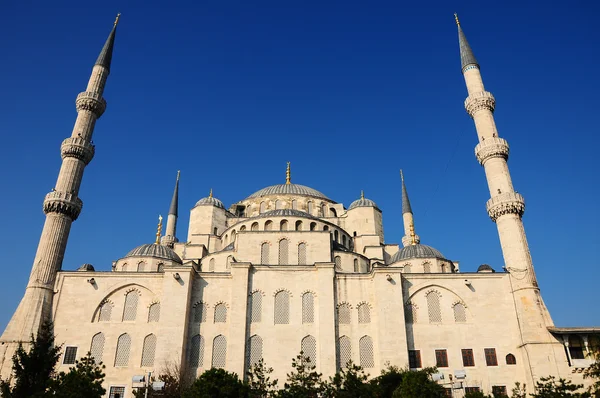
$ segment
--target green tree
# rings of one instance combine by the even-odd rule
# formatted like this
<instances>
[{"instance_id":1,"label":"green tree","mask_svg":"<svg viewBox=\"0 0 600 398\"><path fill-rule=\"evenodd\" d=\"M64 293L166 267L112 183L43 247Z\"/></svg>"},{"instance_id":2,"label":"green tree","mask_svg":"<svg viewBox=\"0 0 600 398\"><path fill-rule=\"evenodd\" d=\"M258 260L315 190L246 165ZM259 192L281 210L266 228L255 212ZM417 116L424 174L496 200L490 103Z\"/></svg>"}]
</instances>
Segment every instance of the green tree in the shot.
<instances>
[{"instance_id":1,"label":"green tree","mask_svg":"<svg viewBox=\"0 0 600 398\"><path fill-rule=\"evenodd\" d=\"M600 398L600 350L594 353L595 362L590 365L584 372L584 378L593 380L592 384L589 389L589 392L596 398Z\"/></svg>"},{"instance_id":2,"label":"green tree","mask_svg":"<svg viewBox=\"0 0 600 398\"><path fill-rule=\"evenodd\" d=\"M374 387L374 396L381 398L391 398L395 390L399 387L402 380L403 375L405 371L401 370L399 367L390 365L388 362L386 365L387 367L381 371L381 375L371 380L370 384Z\"/></svg>"},{"instance_id":3,"label":"green tree","mask_svg":"<svg viewBox=\"0 0 600 398\"><path fill-rule=\"evenodd\" d=\"M527 384L522 384L516 381L515 386L512 390L512 393L511 398L527 398L526 385Z\"/></svg>"},{"instance_id":4,"label":"green tree","mask_svg":"<svg viewBox=\"0 0 600 398\"><path fill-rule=\"evenodd\" d=\"M403 373L401 382L398 388L394 392L392 396L394 398L439 398L444 396L444 388L432 380L431 375L438 370L435 368L426 368L419 371L414 371L404 370Z\"/></svg>"},{"instance_id":5,"label":"green tree","mask_svg":"<svg viewBox=\"0 0 600 398\"><path fill-rule=\"evenodd\" d=\"M292 372L287 374L287 380L284 385L284 389L279 391L276 396L280 398L316 398L321 394L324 388L321 378L321 374L315 371L316 367L310 363L310 358L304 355L302 351L298 356L292 360Z\"/></svg>"},{"instance_id":6,"label":"green tree","mask_svg":"<svg viewBox=\"0 0 600 398\"><path fill-rule=\"evenodd\" d=\"M369 376L364 371L362 367L356 365L349 361L344 369L341 369L335 376L330 378L329 383L324 384L323 398L369 398L374 396L375 387L367 381Z\"/></svg>"},{"instance_id":7,"label":"green tree","mask_svg":"<svg viewBox=\"0 0 600 398\"><path fill-rule=\"evenodd\" d=\"M274 396L278 381L276 380L271 381L270 375L272 374L274 368L267 367L263 359L261 358L258 363L251 365L248 373L247 371L249 391L249 397L254 398L265 398Z\"/></svg>"},{"instance_id":8,"label":"green tree","mask_svg":"<svg viewBox=\"0 0 600 398\"><path fill-rule=\"evenodd\" d=\"M50 322L46 322L41 327L36 337L31 336L30 346L29 351L25 351L22 345L19 346L12 358L13 379L0 381L0 396L7 398L18 398L43 397L48 389L51 379L54 375L54 370L60 356L61 346L54 346L54 335L52 330L53 326Z\"/></svg>"},{"instance_id":9,"label":"green tree","mask_svg":"<svg viewBox=\"0 0 600 398\"><path fill-rule=\"evenodd\" d=\"M223 369L217 368L213 368L203 373L200 377L195 380L189 388L182 395L183 398L246 398L248 395L248 389L246 385L239 380L237 374L228 372Z\"/></svg>"},{"instance_id":10,"label":"green tree","mask_svg":"<svg viewBox=\"0 0 600 398\"><path fill-rule=\"evenodd\" d=\"M88 354L75 363L75 367L71 367L68 373L60 372L55 379L51 380L48 393L48 396L60 398L77 398L81 397L92 398L102 398L106 392L102 385L105 375L103 371L105 367L102 363L97 364L89 351Z\"/></svg>"},{"instance_id":11,"label":"green tree","mask_svg":"<svg viewBox=\"0 0 600 398\"><path fill-rule=\"evenodd\" d=\"M561 378L557 381L553 375L548 377L542 377L536 384L536 392L530 395L534 398L564 398L568 397L581 398L588 398L592 396L587 392L577 392L584 386L572 384L572 382Z\"/></svg>"}]
</instances>

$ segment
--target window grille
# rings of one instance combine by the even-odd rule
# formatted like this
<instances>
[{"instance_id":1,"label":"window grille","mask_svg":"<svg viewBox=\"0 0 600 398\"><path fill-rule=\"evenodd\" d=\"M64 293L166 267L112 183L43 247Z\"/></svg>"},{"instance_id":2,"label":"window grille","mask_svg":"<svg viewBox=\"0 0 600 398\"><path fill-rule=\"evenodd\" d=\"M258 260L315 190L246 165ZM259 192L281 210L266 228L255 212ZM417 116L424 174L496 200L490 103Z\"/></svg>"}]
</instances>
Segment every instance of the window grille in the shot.
<instances>
[{"instance_id":1,"label":"window grille","mask_svg":"<svg viewBox=\"0 0 600 398\"><path fill-rule=\"evenodd\" d=\"M411 273L412 271L412 266L410 264L406 264L404 267L404 273Z\"/></svg>"},{"instance_id":2,"label":"window grille","mask_svg":"<svg viewBox=\"0 0 600 398\"><path fill-rule=\"evenodd\" d=\"M314 336L308 335L302 339L301 344L301 349L303 356L308 358L310 366L316 366L316 340Z\"/></svg>"},{"instance_id":3,"label":"window grille","mask_svg":"<svg viewBox=\"0 0 600 398\"><path fill-rule=\"evenodd\" d=\"M417 309L415 305L413 304L409 304L405 306L405 319L406 323L417 323Z\"/></svg>"},{"instance_id":4,"label":"window grille","mask_svg":"<svg viewBox=\"0 0 600 398\"><path fill-rule=\"evenodd\" d=\"M297 220L299 221L296 221L295 225L295 229L296 231L300 231L302 230L302 226L303 224L301 220Z\"/></svg>"},{"instance_id":5,"label":"window grille","mask_svg":"<svg viewBox=\"0 0 600 398\"><path fill-rule=\"evenodd\" d=\"M354 259L354 272L359 272L359 263L357 259Z\"/></svg>"},{"instance_id":6,"label":"window grille","mask_svg":"<svg viewBox=\"0 0 600 398\"><path fill-rule=\"evenodd\" d=\"M335 256L334 261L336 271L337 270L341 270L342 268L341 257L339 256Z\"/></svg>"},{"instance_id":7,"label":"window grille","mask_svg":"<svg viewBox=\"0 0 600 398\"><path fill-rule=\"evenodd\" d=\"M260 213L264 213L266 210L266 204L265 202L261 202L260 205Z\"/></svg>"},{"instance_id":8,"label":"window grille","mask_svg":"<svg viewBox=\"0 0 600 398\"><path fill-rule=\"evenodd\" d=\"M264 230L267 231L273 230L272 229L272 225L273 225L272 221L269 220L265 222Z\"/></svg>"},{"instance_id":9,"label":"window grille","mask_svg":"<svg viewBox=\"0 0 600 398\"><path fill-rule=\"evenodd\" d=\"M90 348L91 355L94 359L96 363L100 363L102 361L104 345L105 343L105 338L104 334L100 332L96 334L92 337Z\"/></svg>"},{"instance_id":10,"label":"window grille","mask_svg":"<svg viewBox=\"0 0 600 398\"><path fill-rule=\"evenodd\" d=\"M118 387L112 386L110 387L109 398L123 398L125 393L125 387Z\"/></svg>"},{"instance_id":11,"label":"window grille","mask_svg":"<svg viewBox=\"0 0 600 398\"><path fill-rule=\"evenodd\" d=\"M298 264L301 265L305 265L309 262L307 262L306 249L306 244L304 243L300 243L298 246Z\"/></svg>"},{"instance_id":12,"label":"window grille","mask_svg":"<svg viewBox=\"0 0 600 398\"><path fill-rule=\"evenodd\" d=\"M493 396L495 396L502 397L507 396L507 390L506 386L492 386L492 392Z\"/></svg>"},{"instance_id":13,"label":"window grille","mask_svg":"<svg viewBox=\"0 0 600 398\"><path fill-rule=\"evenodd\" d=\"M420 352L419 350L409 350L409 368L413 369L422 368Z\"/></svg>"},{"instance_id":14,"label":"window grille","mask_svg":"<svg viewBox=\"0 0 600 398\"><path fill-rule=\"evenodd\" d=\"M75 364L77 355L77 347L69 346L67 346L63 357L63 364Z\"/></svg>"},{"instance_id":15,"label":"window grille","mask_svg":"<svg viewBox=\"0 0 600 398\"><path fill-rule=\"evenodd\" d=\"M279 262L277 262L281 265L285 265L289 264L288 253L289 242L287 239L283 239L279 241Z\"/></svg>"},{"instance_id":16,"label":"window grille","mask_svg":"<svg viewBox=\"0 0 600 398\"><path fill-rule=\"evenodd\" d=\"M371 319L370 316L370 307L365 303L364 303L358 306L358 322L361 323L370 323Z\"/></svg>"},{"instance_id":17,"label":"window grille","mask_svg":"<svg viewBox=\"0 0 600 398\"><path fill-rule=\"evenodd\" d=\"M214 316L214 323L225 323L227 320L227 308L225 304L221 303L216 306L215 305Z\"/></svg>"},{"instance_id":18,"label":"window grille","mask_svg":"<svg viewBox=\"0 0 600 398\"><path fill-rule=\"evenodd\" d=\"M194 308L194 322L197 323L206 322L208 309L206 303L200 302L199 301Z\"/></svg>"},{"instance_id":19,"label":"window grille","mask_svg":"<svg viewBox=\"0 0 600 398\"><path fill-rule=\"evenodd\" d=\"M310 292L305 292L302 297L302 324L314 323L314 295Z\"/></svg>"},{"instance_id":20,"label":"window grille","mask_svg":"<svg viewBox=\"0 0 600 398\"><path fill-rule=\"evenodd\" d=\"M257 335L252 335L248 340L247 352L246 357L246 363L248 370L252 365L256 365L262 358L263 354L263 341L261 337Z\"/></svg>"},{"instance_id":21,"label":"window grille","mask_svg":"<svg viewBox=\"0 0 600 398\"><path fill-rule=\"evenodd\" d=\"M142 367L150 367L154 365L154 361L157 341L155 334L150 334L145 337L143 345L141 364Z\"/></svg>"},{"instance_id":22,"label":"window grille","mask_svg":"<svg viewBox=\"0 0 600 398\"><path fill-rule=\"evenodd\" d=\"M496 352L495 348L486 348L484 350L486 361L486 365L489 366L498 366Z\"/></svg>"},{"instance_id":23,"label":"window grille","mask_svg":"<svg viewBox=\"0 0 600 398\"><path fill-rule=\"evenodd\" d=\"M478 387L465 387L465 394L470 393L476 393L480 392L480 388Z\"/></svg>"},{"instance_id":24,"label":"window grille","mask_svg":"<svg viewBox=\"0 0 600 398\"><path fill-rule=\"evenodd\" d=\"M138 291L131 291L126 294L123 315L123 321L133 321L136 319L138 300Z\"/></svg>"},{"instance_id":25,"label":"window grille","mask_svg":"<svg viewBox=\"0 0 600 398\"><path fill-rule=\"evenodd\" d=\"M438 368L443 367L448 367L448 363L447 350L443 349L445 350L435 350L436 361L436 365Z\"/></svg>"},{"instance_id":26,"label":"window grille","mask_svg":"<svg viewBox=\"0 0 600 398\"><path fill-rule=\"evenodd\" d=\"M297 200L292 200L292 209L296 210L297 208Z\"/></svg>"},{"instance_id":27,"label":"window grille","mask_svg":"<svg viewBox=\"0 0 600 398\"><path fill-rule=\"evenodd\" d=\"M209 262L209 267L208 271L213 272L215 271L215 259L213 258L211 258Z\"/></svg>"},{"instance_id":28,"label":"window grille","mask_svg":"<svg viewBox=\"0 0 600 398\"><path fill-rule=\"evenodd\" d=\"M288 229L288 221L286 220L282 220L280 223L280 230L283 231L287 231Z\"/></svg>"},{"instance_id":29,"label":"window grille","mask_svg":"<svg viewBox=\"0 0 600 398\"><path fill-rule=\"evenodd\" d=\"M510 354L507 354L505 360L506 358L506 364L509 365L516 365L516 357L512 354L508 353Z\"/></svg>"},{"instance_id":30,"label":"window grille","mask_svg":"<svg viewBox=\"0 0 600 398\"><path fill-rule=\"evenodd\" d=\"M283 202L281 200L277 200L275 203L275 209L278 210L283 209Z\"/></svg>"},{"instance_id":31,"label":"window grille","mask_svg":"<svg viewBox=\"0 0 600 398\"><path fill-rule=\"evenodd\" d=\"M110 302L107 301L102 304L101 304L98 317L98 321L103 322L107 322L111 320L111 315L113 306L114 305Z\"/></svg>"},{"instance_id":32,"label":"window grille","mask_svg":"<svg viewBox=\"0 0 600 398\"><path fill-rule=\"evenodd\" d=\"M456 323L465 323L466 321L466 311L464 305L460 303L456 303L453 308L454 312L454 318Z\"/></svg>"},{"instance_id":33,"label":"window grille","mask_svg":"<svg viewBox=\"0 0 600 398\"><path fill-rule=\"evenodd\" d=\"M349 305L350 304L345 303L338 305L338 323L341 324L350 324L351 322L351 309Z\"/></svg>"},{"instance_id":34,"label":"window grille","mask_svg":"<svg viewBox=\"0 0 600 398\"><path fill-rule=\"evenodd\" d=\"M145 264L144 262L140 262L139 264L138 262L137 272L144 272L145 270Z\"/></svg>"},{"instance_id":35,"label":"window grille","mask_svg":"<svg viewBox=\"0 0 600 398\"><path fill-rule=\"evenodd\" d=\"M128 366L129 355L131 344L131 337L127 334L122 334L118 339L117 344L114 366Z\"/></svg>"},{"instance_id":36,"label":"window grille","mask_svg":"<svg viewBox=\"0 0 600 398\"><path fill-rule=\"evenodd\" d=\"M163 263L159 263L157 267L157 272L164 272L164 265Z\"/></svg>"},{"instance_id":37,"label":"window grille","mask_svg":"<svg viewBox=\"0 0 600 398\"><path fill-rule=\"evenodd\" d=\"M200 335L196 335L192 337L190 351L190 367L195 368L202 367L203 365L204 353L204 349L205 345L204 338Z\"/></svg>"},{"instance_id":38,"label":"window grille","mask_svg":"<svg viewBox=\"0 0 600 398\"><path fill-rule=\"evenodd\" d=\"M259 225L256 221L255 224L254 222L251 226L251 231L258 231Z\"/></svg>"},{"instance_id":39,"label":"window grille","mask_svg":"<svg viewBox=\"0 0 600 398\"><path fill-rule=\"evenodd\" d=\"M262 304L262 295L260 291L256 291L251 294L250 300L250 315L251 323L257 323L261 322Z\"/></svg>"},{"instance_id":40,"label":"window grille","mask_svg":"<svg viewBox=\"0 0 600 398\"><path fill-rule=\"evenodd\" d=\"M463 363L464 368L465 367L470 367L475 366L474 360L473 351L472 349L462 349L461 351Z\"/></svg>"},{"instance_id":41,"label":"window grille","mask_svg":"<svg viewBox=\"0 0 600 398\"><path fill-rule=\"evenodd\" d=\"M270 264L269 257L269 251L270 247L269 243L265 242L261 244L261 264L267 265Z\"/></svg>"},{"instance_id":42,"label":"window grille","mask_svg":"<svg viewBox=\"0 0 600 398\"><path fill-rule=\"evenodd\" d=\"M350 340L347 336L343 336L338 339L338 348L339 358L338 369L345 368L347 364L352 358L352 349Z\"/></svg>"},{"instance_id":43,"label":"window grille","mask_svg":"<svg viewBox=\"0 0 600 398\"><path fill-rule=\"evenodd\" d=\"M280 291L275 295L274 322L276 324L289 324L289 293L286 291Z\"/></svg>"},{"instance_id":44,"label":"window grille","mask_svg":"<svg viewBox=\"0 0 600 398\"><path fill-rule=\"evenodd\" d=\"M148 316L148 322L158 322L160 317L160 303L154 303L149 307Z\"/></svg>"},{"instance_id":45,"label":"window grille","mask_svg":"<svg viewBox=\"0 0 600 398\"><path fill-rule=\"evenodd\" d=\"M428 263L424 263L423 266L424 273L431 273L431 265Z\"/></svg>"},{"instance_id":46,"label":"window grille","mask_svg":"<svg viewBox=\"0 0 600 398\"><path fill-rule=\"evenodd\" d=\"M226 366L227 344L226 336L220 335L215 337L213 341L212 364L212 368L223 368Z\"/></svg>"},{"instance_id":47,"label":"window grille","mask_svg":"<svg viewBox=\"0 0 600 398\"><path fill-rule=\"evenodd\" d=\"M373 342L371 337L367 336L363 336L359 341L360 366L365 369L374 367L373 348Z\"/></svg>"},{"instance_id":48,"label":"window grille","mask_svg":"<svg viewBox=\"0 0 600 398\"><path fill-rule=\"evenodd\" d=\"M441 312L440 305L439 297L436 292L432 292L434 291L428 293L426 297L427 299L428 308L429 322L432 323L437 323L442 322Z\"/></svg>"}]
</instances>

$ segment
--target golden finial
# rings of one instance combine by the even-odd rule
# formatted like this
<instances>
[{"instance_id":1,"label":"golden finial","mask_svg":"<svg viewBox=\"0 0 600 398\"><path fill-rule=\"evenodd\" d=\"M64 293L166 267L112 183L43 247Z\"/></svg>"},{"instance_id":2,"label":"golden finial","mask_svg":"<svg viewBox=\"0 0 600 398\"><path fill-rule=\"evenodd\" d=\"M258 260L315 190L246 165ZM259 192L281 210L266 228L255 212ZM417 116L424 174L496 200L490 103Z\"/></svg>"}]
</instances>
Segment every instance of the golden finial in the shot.
<instances>
[{"instance_id":1,"label":"golden finial","mask_svg":"<svg viewBox=\"0 0 600 398\"><path fill-rule=\"evenodd\" d=\"M210 188L209 197L209 198L213 198L213 192L212 188Z\"/></svg>"},{"instance_id":2,"label":"golden finial","mask_svg":"<svg viewBox=\"0 0 600 398\"><path fill-rule=\"evenodd\" d=\"M412 245L416 245L417 244L416 240L416 236L414 228L414 223L411 222L410 227L410 234L412 241Z\"/></svg>"},{"instance_id":3,"label":"golden finial","mask_svg":"<svg viewBox=\"0 0 600 398\"><path fill-rule=\"evenodd\" d=\"M291 184L291 171L290 162L287 162L286 179L286 184Z\"/></svg>"},{"instance_id":4,"label":"golden finial","mask_svg":"<svg viewBox=\"0 0 600 398\"><path fill-rule=\"evenodd\" d=\"M361 199L365 200L364 199L364 192L365 191L361 190Z\"/></svg>"},{"instance_id":5,"label":"golden finial","mask_svg":"<svg viewBox=\"0 0 600 398\"><path fill-rule=\"evenodd\" d=\"M461 26L460 25L459 19L457 13L454 13L454 16L457 26Z\"/></svg>"},{"instance_id":6,"label":"golden finial","mask_svg":"<svg viewBox=\"0 0 600 398\"><path fill-rule=\"evenodd\" d=\"M121 15L121 13L118 13L114 22L114 27L116 27L119 21L119 19Z\"/></svg>"},{"instance_id":7,"label":"golden finial","mask_svg":"<svg viewBox=\"0 0 600 398\"><path fill-rule=\"evenodd\" d=\"M156 239L155 244L160 244L161 233L162 229L162 215L159 215L159 221L156 234Z\"/></svg>"}]
</instances>

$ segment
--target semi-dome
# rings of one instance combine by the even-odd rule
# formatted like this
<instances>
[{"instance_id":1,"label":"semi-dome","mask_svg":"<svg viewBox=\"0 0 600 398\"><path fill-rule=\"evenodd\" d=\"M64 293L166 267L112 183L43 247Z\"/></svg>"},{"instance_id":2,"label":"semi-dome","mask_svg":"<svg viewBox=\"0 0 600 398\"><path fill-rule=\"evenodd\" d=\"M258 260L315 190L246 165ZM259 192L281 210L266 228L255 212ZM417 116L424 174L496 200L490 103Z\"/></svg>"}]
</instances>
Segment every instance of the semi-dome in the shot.
<instances>
[{"instance_id":1,"label":"semi-dome","mask_svg":"<svg viewBox=\"0 0 600 398\"><path fill-rule=\"evenodd\" d=\"M168 260L181 264L182 264L181 258L171 249L169 247L158 244L145 244L135 248L126 254L125 258L132 257L151 257Z\"/></svg>"},{"instance_id":2,"label":"semi-dome","mask_svg":"<svg viewBox=\"0 0 600 398\"><path fill-rule=\"evenodd\" d=\"M362 197L361 198L351 203L348 209L349 210L360 207L374 207L378 209L378 207L375 202L369 199Z\"/></svg>"},{"instance_id":3,"label":"semi-dome","mask_svg":"<svg viewBox=\"0 0 600 398\"><path fill-rule=\"evenodd\" d=\"M392 263L415 258L434 258L445 259L442 253L435 249L429 246L420 244L414 244L402 248L392 257L391 262Z\"/></svg>"},{"instance_id":4,"label":"semi-dome","mask_svg":"<svg viewBox=\"0 0 600 398\"><path fill-rule=\"evenodd\" d=\"M246 198L246 200L251 199L258 198L270 195L292 195L307 196L330 200L329 198L322 193L312 188L303 185L288 183L290 184L280 184L267 187L260 190L252 194Z\"/></svg>"},{"instance_id":5,"label":"semi-dome","mask_svg":"<svg viewBox=\"0 0 600 398\"><path fill-rule=\"evenodd\" d=\"M488 272L495 273L495 271L490 265L486 264L483 264L478 267L477 272Z\"/></svg>"},{"instance_id":6,"label":"semi-dome","mask_svg":"<svg viewBox=\"0 0 600 398\"><path fill-rule=\"evenodd\" d=\"M215 198L211 195L211 196L203 198L198 201L195 206L212 206L220 208L225 209L224 205L219 199Z\"/></svg>"}]
</instances>

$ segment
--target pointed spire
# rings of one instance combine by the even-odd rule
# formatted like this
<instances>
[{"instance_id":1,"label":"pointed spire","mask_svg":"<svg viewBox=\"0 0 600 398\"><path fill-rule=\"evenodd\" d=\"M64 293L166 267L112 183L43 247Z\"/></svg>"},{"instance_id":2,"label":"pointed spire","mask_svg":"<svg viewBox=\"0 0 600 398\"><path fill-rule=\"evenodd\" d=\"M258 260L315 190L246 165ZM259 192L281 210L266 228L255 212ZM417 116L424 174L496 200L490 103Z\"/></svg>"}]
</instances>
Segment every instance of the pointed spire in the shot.
<instances>
[{"instance_id":1,"label":"pointed spire","mask_svg":"<svg viewBox=\"0 0 600 398\"><path fill-rule=\"evenodd\" d=\"M110 71L112 56L114 45L115 36L118 22L121 14L118 13L115 20L114 25L105 43L95 64L96 65L100 65L106 67Z\"/></svg>"},{"instance_id":2,"label":"pointed spire","mask_svg":"<svg viewBox=\"0 0 600 398\"><path fill-rule=\"evenodd\" d=\"M460 49L461 67L463 74L466 68L466 67L472 65L478 68L480 68L463 31L461 27L460 22L456 13L454 15L456 23L458 28L459 46Z\"/></svg>"},{"instance_id":3,"label":"pointed spire","mask_svg":"<svg viewBox=\"0 0 600 398\"><path fill-rule=\"evenodd\" d=\"M180 171L178 171L177 174L176 182L174 191L168 215L173 215L178 216L178 191L179 187Z\"/></svg>"},{"instance_id":4,"label":"pointed spire","mask_svg":"<svg viewBox=\"0 0 600 398\"><path fill-rule=\"evenodd\" d=\"M412 213L412 210L408 196L406 186L405 184L402 170L400 170L400 174L402 183L402 213Z\"/></svg>"},{"instance_id":5,"label":"pointed spire","mask_svg":"<svg viewBox=\"0 0 600 398\"><path fill-rule=\"evenodd\" d=\"M213 189L211 188L210 187L209 198L213 198Z\"/></svg>"},{"instance_id":6,"label":"pointed spire","mask_svg":"<svg viewBox=\"0 0 600 398\"><path fill-rule=\"evenodd\" d=\"M162 230L162 215L159 215L159 221L156 234L156 239L155 244L159 245L160 243L161 234Z\"/></svg>"},{"instance_id":7,"label":"pointed spire","mask_svg":"<svg viewBox=\"0 0 600 398\"><path fill-rule=\"evenodd\" d=\"M364 196L364 192L365 191L361 190L361 198L363 201L365 197Z\"/></svg>"},{"instance_id":8,"label":"pointed spire","mask_svg":"<svg viewBox=\"0 0 600 398\"><path fill-rule=\"evenodd\" d=\"M291 169L290 162L287 162L286 179L286 185L291 184Z\"/></svg>"}]
</instances>

